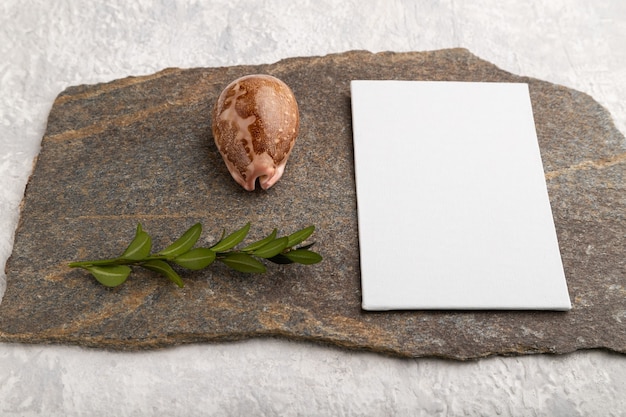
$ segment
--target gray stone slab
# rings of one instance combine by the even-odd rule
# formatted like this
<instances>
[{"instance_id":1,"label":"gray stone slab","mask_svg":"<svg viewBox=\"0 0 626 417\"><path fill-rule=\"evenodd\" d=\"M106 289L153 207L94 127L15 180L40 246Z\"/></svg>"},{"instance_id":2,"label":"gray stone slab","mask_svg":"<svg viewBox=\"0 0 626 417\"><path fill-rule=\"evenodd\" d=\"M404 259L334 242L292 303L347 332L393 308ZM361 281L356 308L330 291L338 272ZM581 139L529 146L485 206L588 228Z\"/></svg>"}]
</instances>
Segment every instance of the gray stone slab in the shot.
<instances>
[{"instance_id":1,"label":"gray stone slab","mask_svg":"<svg viewBox=\"0 0 626 417\"><path fill-rule=\"evenodd\" d=\"M626 272L624 255L626 228L626 143L605 109L584 93L531 78L510 74L460 48L430 52L386 53L351 52L320 57L295 58L268 65L165 70L149 76L131 77L104 84L71 87L59 95L51 110L41 152L26 190L12 255L6 265L7 289L0 307L0 342L59 343L123 350L151 349L186 343L235 340L252 337L283 337L408 357L430 356L461 359L498 355L557 353L596 348L626 353ZM544 167L573 308L570 312L442 311L365 312L360 309L359 259L354 178L349 83L353 79L383 79L527 82L529 86ZM206 270L184 274L184 289L149 273L137 271L123 286L106 290L82 270L68 269L68 261L116 256L132 238L137 221L153 236L155 248L161 248L198 220L205 226L200 243L206 245L219 237L224 227L232 230L252 221L251 237L261 237L276 226L284 234L315 223L317 248L325 260L316 266L271 266L265 275L244 275L217 264ZM222 88L235 78L249 73L268 73L283 79L295 92L301 111L301 132L282 180L268 191L246 192L231 179L211 138L210 109Z\"/></svg>"}]
</instances>

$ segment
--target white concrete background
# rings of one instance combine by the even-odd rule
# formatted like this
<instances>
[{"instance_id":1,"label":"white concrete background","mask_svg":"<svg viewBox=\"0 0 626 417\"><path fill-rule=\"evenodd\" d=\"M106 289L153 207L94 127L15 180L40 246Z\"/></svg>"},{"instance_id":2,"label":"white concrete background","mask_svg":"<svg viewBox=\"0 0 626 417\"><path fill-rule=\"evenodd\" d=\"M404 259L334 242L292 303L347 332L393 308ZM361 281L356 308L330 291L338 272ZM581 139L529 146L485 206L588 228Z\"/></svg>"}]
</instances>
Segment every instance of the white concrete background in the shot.
<instances>
[{"instance_id":1,"label":"white concrete background","mask_svg":"<svg viewBox=\"0 0 626 417\"><path fill-rule=\"evenodd\" d=\"M19 205L55 96L70 85L101 82L132 75L150 74L166 67L205 67L274 62L285 57L319 55L361 48L372 51L420 51L461 46L511 72L531 76L584 91L608 108L621 132L626 132L626 3L622 0L405 0L385 1L367 0L309 1L275 0L154 1L2 0L0 4L0 265L4 265L11 252ZM580 352L563 356L497 357L466 363L429 359L404 360L301 343L270 339L233 343L189 346L143 353L123 353L58 346L0 344L0 416L124 416L157 415L180 416L320 415L475 416L487 415L550 416L626 416L626 357L598 351ZM6 276L0 273L0 294L4 292Z\"/></svg>"}]
</instances>

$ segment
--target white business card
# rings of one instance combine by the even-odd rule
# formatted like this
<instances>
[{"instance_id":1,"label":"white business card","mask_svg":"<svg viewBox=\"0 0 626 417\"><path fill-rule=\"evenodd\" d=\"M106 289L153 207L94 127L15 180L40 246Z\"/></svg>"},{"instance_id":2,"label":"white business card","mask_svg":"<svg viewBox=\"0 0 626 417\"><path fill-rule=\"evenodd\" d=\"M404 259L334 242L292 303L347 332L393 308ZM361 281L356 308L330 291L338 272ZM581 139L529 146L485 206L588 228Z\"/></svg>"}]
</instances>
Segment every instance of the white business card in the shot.
<instances>
[{"instance_id":1,"label":"white business card","mask_svg":"<svg viewBox=\"0 0 626 417\"><path fill-rule=\"evenodd\" d=\"M510 309L569 310L571 306L546 185L527 83L501 83L394 81L358 81L351 82L354 150L361 266L362 308L367 310L444 309Z\"/></svg>"}]
</instances>

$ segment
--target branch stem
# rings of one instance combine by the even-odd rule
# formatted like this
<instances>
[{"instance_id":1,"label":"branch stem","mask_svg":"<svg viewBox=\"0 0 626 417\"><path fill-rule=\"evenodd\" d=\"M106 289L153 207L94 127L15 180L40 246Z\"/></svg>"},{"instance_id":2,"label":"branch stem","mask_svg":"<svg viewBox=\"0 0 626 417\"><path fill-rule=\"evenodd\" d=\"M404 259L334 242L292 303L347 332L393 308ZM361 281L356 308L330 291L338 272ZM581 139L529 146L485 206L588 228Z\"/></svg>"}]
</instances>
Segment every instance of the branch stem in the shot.
<instances>
[{"instance_id":1,"label":"branch stem","mask_svg":"<svg viewBox=\"0 0 626 417\"><path fill-rule=\"evenodd\" d=\"M74 268L78 267L83 268L94 266L126 265L141 265L141 264L151 260L169 260L168 256L162 255L153 255L146 257L139 260L128 259L123 257L112 258L108 259L94 260L88 260L84 261L72 262L68 264L69 267Z\"/></svg>"}]
</instances>

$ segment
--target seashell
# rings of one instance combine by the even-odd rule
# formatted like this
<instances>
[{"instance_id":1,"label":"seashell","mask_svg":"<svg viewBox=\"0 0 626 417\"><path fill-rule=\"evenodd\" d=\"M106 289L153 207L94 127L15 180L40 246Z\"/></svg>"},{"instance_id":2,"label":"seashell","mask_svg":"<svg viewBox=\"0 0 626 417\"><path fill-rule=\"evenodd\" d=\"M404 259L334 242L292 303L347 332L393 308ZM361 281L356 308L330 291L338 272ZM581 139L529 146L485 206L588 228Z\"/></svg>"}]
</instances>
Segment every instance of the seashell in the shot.
<instances>
[{"instance_id":1,"label":"seashell","mask_svg":"<svg viewBox=\"0 0 626 417\"><path fill-rule=\"evenodd\" d=\"M224 89L218 98L212 113L212 129L215 143L232 177L246 190L253 192L257 178L262 189L268 189L280 179L284 171L287 160L294 145L299 129L299 115L297 102L290 88L283 81L268 75L248 75L235 80Z\"/></svg>"}]
</instances>

